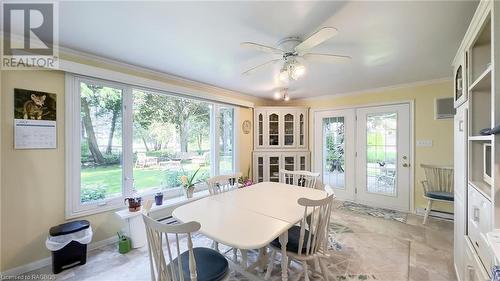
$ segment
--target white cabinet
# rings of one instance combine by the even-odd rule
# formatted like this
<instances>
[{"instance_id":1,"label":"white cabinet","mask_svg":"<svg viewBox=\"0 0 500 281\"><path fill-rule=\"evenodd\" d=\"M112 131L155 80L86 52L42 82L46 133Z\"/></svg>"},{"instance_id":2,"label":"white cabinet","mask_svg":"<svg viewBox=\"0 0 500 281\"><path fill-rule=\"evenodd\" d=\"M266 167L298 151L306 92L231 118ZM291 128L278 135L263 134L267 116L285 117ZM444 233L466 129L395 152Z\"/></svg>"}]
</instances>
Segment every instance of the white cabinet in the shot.
<instances>
[{"instance_id":1,"label":"white cabinet","mask_svg":"<svg viewBox=\"0 0 500 281\"><path fill-rule=\"evenodd\" d=\"M257 107L254 111L254 125L255 129L253 163L253 177L255 182L261 182L266 181L279 182L279 169L294 170L310 170L310 154L308 150L308 109L301 107Z\"/></svg>"},{"instance_id":2,"label":"white cabinet","mask_svg":"<svg viewBox=\"0 0 500 281\"><path fill-rule=\"evenodd\" d=\"M468 209L467 232L469 238L474 248L483 264L486 268L491 268L492 264L491 250L489 248L486 234L492 230L492 217L491 217L493 210L490 201L480 192L470 185L469 184L468 193Z\"/></svg>"},{"instance_id":3,"label":"white cabinet","mask_svg":"<svg viewBox=\"0 0 500 281\"><path fill-rule=\"evenodd\" d=\"M458 275L458 280L464 280L464 260L465 242L464 238L466 234L466 211L465 200L467 197L466 191L467 179L463 176L467 174L466 168L467 158L467 103L463 103L457 110L454 120L454 192L455 196L454 205L454 258L455 268Z\"/></svg>"},{"instance_id":4,"label":"white cabinet","mask_svg":"<svg viewBox=\"0 0 500 281\"><path fill-rule=\"evenodd\" d=\"M274 182L279 182L279 169L294 170L310 170L309 163L309 151L285 152L265 152L254 152L253 160L254 166L254 181L257 182L269 181Z\"/></svg>"},{"instance_id":5,"label":"white cabinet","mask_svg":"<svg viewBox=\"0 0 500 281\"><path fill-rule=\"evenodd\" d=\"M307 135L308 123L307 119L308 111L306 108L296 107L259 107L255 109L254 119L255 133L254 145L255 150L266 149L307 149Z\"/></svg>"},{"instance_id":6,"label":"white cabinet","mask_svg":"<svg viewBox=\"0 0 500 281\"><path fill-rule=\"evenodd\" d=\"M462 269L463 279L459 280L468 281L487 281L491 280L488 275L488 273L485 269L481 262L476 255L473 247L467 238L468 237L464 237L465 254L464 257L464 265Z\"/></svg>"},{"instance_id":7,"label":"white cabinet","mask_svg":"<svg viewBox=\"0 0 500 281\"><path fill-rule=\"evenodd\" d=\"M499 170L490 167L498 167L500 164L496 157L500 154L498 150L500 146L500 135L481 135L481 130L494 127L500 124L500 104L496 96L499 92L500 71L497 69L500 61L500 49L496 45L500 37L500 1L481 0L479 4L453 62L453 73L454 81L453 94L455 101L456 113L454 125L454 161L455 170L454 187L455 191L454 214L455 221L454 230L454 261L459 280L473 281L488 280L491 266L495 263L490 246L487 240L487 232L500 227L500 208L497 197L500 191L496 179L500 178ZM464 145L464 135L467 140Z\"/></svg>"}]
</instances>

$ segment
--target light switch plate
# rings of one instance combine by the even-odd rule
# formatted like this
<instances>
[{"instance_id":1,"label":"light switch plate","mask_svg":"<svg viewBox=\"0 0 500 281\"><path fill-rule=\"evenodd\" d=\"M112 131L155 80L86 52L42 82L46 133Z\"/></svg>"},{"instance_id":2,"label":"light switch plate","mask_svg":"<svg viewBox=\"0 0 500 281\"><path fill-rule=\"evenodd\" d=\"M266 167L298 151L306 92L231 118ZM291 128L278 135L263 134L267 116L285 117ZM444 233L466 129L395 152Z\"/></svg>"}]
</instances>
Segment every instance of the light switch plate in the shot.
<instances>
[{"instance_id":1,"label":"light switch plate","mask_svg":"<svg viewBox=\"0 0 500 281\"><path fill-rule=\"evenodd\" d=\"M416 142L417 147L432 147L433 143L433 141L431 140L417 140L417 144Z\"/></svg>"}]
</instances>

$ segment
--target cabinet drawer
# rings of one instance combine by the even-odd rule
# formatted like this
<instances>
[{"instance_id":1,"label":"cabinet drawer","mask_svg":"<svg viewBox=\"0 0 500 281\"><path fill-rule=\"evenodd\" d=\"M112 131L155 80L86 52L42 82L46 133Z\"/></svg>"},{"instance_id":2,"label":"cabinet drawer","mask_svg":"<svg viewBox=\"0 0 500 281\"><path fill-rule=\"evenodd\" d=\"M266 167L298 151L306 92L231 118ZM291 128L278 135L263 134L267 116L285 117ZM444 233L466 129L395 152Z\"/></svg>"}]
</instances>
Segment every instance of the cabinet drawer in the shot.
<instances>
[{"instance_id":1,"label":"cabinet drawer","mask_svg":"<svg viewBox=\"0 0 500 281\"><path fill-rule=\"evenodd\" d=\"M487 200L484 196L472 187L469 185L468 198L468 235L473 246L482 262L486 268L491 268L492 260L487 240L486 235L491 229L491 213L492 211L491 202Z\"/></svg>"},{"instance_id":2,"label":"cabinet drawer","mask_svg":"<svg viewBox=\"0 0 500 281\"><path fill-rule=\"evenodd\" d=\"M489 281L490 279L488 274L475 252L474 248L469 241L469 239L465 238L465 252L464 275L464 281Z\"/></svg>"}]
</instances>

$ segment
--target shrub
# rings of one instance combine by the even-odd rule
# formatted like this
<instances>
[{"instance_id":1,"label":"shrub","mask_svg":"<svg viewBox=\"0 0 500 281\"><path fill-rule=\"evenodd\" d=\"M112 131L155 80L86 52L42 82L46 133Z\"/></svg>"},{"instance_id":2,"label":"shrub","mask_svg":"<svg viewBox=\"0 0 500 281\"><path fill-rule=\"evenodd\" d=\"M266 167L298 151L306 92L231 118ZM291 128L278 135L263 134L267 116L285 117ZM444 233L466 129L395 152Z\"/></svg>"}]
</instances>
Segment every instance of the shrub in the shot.
<instances>
[{"instance_id":1,"label":"shrub","mask_svg":"<svg viewBox=\"0 0 500 281\"><path fill-rule=\"evenodd\" d=\"M88 187L82 188L81 193L81 201L82 203L94 201L101 200L105 199L106 195L106 189L103 187L98 187L100 186L96 187Z\"/></svg>"},{"instance_id":2,"label":"shrub","mask_svg":"<svg viewBox=\"0 0 500 281\"><path fill-rule=\"evenodd\" d=\"M110 165L119 164L121 163L121 154L103 154L103 155L105 162L104 164L106 165Z\"/></svg>"},{"instance_id":3,"label":"shrub","mask_svg":"<svg viewBox=\"0 0 500 281\"><path fill-rule=\"evenodd\" d=\"M165 179L164 177L163 185L167 187L177 187L181 185L181 181L180 178L183 174L183 172L181 171L167 171L165 174Z\"/></svg>"}]
</instances>

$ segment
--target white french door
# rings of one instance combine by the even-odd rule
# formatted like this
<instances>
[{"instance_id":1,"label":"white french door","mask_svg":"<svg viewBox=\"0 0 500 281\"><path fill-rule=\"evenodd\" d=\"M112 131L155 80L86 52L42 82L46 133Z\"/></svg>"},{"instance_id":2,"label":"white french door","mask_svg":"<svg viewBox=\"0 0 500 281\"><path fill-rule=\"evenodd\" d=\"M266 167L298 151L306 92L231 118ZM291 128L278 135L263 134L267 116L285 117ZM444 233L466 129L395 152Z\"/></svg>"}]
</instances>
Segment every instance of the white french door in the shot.
<instances>
[{"instance_id":1,"label":"white french door","mask_svg":"<svg viewBox=\"0 0 500 281\"><path fill-rule=\"evenodd\" d=\"M321 173L322 182L331 186L340 200L350 200L373 206L408 211L410 207L410 108L409 104L366 107L360 108L315 112L315 163L314 170Z\"/></svg>"},{"instance_id":2,"label":"white french door","mask_svg":"<svg viewBox=\"0 0 500 281\"><path fill-rule=\"evenodd\" d=\"M355 156L355 124L355 110L351 109L346 110L324 111L316 112L314 132L315 140L315 146L314 150L315 156L315 171L321 173L321 181L333 188L337 198L341 200L355 200Z\"/></svg>"}]
</instances>

